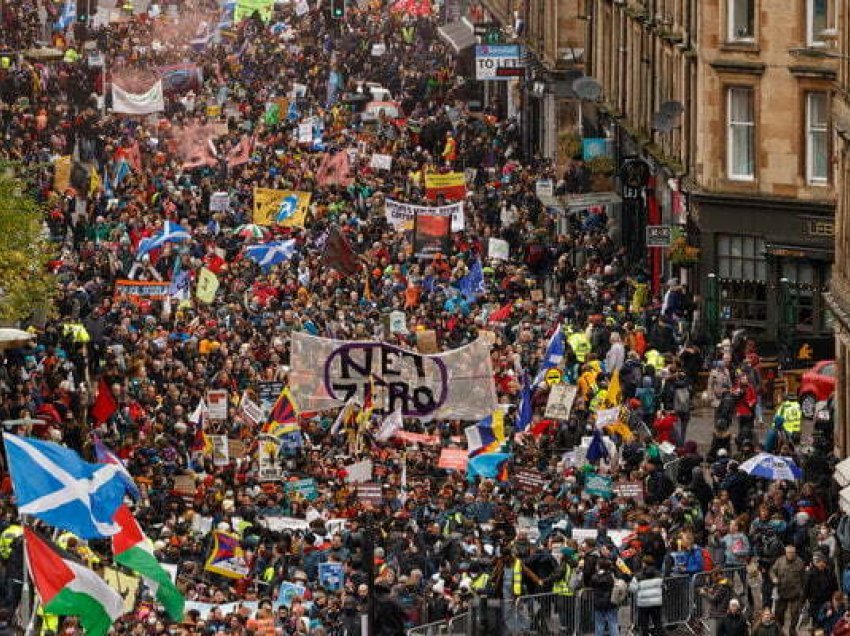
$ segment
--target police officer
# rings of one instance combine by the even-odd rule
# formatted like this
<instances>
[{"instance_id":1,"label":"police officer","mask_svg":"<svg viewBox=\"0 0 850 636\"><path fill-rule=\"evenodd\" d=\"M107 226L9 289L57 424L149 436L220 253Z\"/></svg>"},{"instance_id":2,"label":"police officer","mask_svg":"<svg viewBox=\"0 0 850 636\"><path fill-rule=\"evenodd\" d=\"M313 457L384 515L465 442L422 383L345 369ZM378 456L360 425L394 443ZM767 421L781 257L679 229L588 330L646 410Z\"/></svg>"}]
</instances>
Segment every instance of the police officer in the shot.
<instances>
[{"instance_id":1,"label":"police officer","mask_svg":"<svg viewBox=\"0 0 850 636\"><path fill-rule=\"evenodd\" d=\"M774 421L777 427L781 427L790 437L792 441L796 444L800 443L802 420L802 410L795 393L786 393L784 401L779 405L774 416Z\"/></svg>"}]
</instances>

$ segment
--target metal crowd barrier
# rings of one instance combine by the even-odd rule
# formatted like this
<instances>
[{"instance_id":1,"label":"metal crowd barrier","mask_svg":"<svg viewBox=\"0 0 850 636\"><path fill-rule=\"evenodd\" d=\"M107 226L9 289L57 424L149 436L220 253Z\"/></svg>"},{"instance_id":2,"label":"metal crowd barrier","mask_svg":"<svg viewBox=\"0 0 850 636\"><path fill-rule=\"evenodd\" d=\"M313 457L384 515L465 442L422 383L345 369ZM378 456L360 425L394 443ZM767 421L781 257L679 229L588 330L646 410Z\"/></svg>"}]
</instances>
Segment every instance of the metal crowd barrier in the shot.
<instances>
[{"instance_id":1,"label":"metal crowd barrier","mask_svg":"<svg viewBox=\"0 0 850 636\"><path fill-rule=\"evenodd\" d=\"M449 620L418 626L407 631L408 636L476 636L480 633L485 636L495 633L511 636L588 636L595 633L594 596L592 589L583 589L573 596L565 596L547 593L518 597L513 603L504 605L496 599L490 600L487 618L478 616L479 608L476 604L473 611L460 614ZM663 581L662 625L664 629L679 628L694 634L711 632L711 621L725 615L726 608L717 606L702 592L712 586L713 578L718 571L732 582L731 598L737 598L746 612L750 603L746 567L733 568L718 568L711 572L667 577ZM620 630L624 633L638 632L638 609L635 595L630 595L628 602L619 611Z\"/></svg>"}]
</instances>

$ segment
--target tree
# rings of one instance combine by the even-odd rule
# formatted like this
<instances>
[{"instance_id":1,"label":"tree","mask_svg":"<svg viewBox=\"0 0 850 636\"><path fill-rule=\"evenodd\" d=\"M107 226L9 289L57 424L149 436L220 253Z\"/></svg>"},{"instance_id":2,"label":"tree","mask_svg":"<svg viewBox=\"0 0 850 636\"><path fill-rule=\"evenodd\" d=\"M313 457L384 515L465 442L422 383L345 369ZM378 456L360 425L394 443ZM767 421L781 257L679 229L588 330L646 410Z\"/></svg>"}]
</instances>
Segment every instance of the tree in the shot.
<instances>
[{"instance_id":1,"label":"tree","mask_svg":"<svg viewBox=\"0 0 850 636\"><path fill-rule=\"evenodd\" d=\"M36 312L50 307L55 288L55 279L47 269L53 250L48 239L42 232L43 210L36 200L27 194L24 181L0 174L0 320L7 322L24 320Z\"/></svg>"}]
</instances>

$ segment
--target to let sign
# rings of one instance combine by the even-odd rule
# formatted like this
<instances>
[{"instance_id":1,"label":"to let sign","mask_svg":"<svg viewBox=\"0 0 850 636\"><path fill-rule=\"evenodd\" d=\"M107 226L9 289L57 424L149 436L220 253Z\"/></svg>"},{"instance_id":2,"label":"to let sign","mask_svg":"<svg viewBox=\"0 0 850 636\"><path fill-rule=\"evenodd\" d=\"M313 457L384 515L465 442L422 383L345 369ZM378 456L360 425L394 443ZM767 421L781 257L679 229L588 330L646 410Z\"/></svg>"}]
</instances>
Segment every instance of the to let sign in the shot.
<instances>
[{"instance_id":1,"label":"to let sign","mask_svg":"<svg viewBox=\"0 0 850 636\"><path fill-rule=\"evenodd\" d=\"M668 225L658 225L654 226L646 226L646 243L647 247L670 247L672 240L672 227Z\"/></svg>"},{"instance_id":2,"label":"to let sign","mask_svg":"<svg viewBox=\"0 0 850 636\"><path fill-rule=\"evenodd\" d=\"M520 45L477 45L475 53L476 80L509 80L524 76L524 63Z\"/></svg>"}]
</instances>

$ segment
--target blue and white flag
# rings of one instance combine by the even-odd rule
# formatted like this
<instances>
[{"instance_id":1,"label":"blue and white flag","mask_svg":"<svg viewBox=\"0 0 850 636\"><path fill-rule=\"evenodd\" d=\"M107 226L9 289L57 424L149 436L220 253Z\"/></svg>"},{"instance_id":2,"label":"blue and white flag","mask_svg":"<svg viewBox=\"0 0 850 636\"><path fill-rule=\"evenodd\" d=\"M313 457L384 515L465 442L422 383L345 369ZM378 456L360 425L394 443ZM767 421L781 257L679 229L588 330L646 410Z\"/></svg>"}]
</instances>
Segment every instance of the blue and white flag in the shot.
<instances>
[{"instance_id":1,"label":"blue and white flag","mask_svg":"<svg viewBox=\"0 0 850 636\"><path fill-rule=\"evenodd\" d=\"M118 466L110 464L91 464L82 460L76 452L57 444L5 433L3 437L13 486L19 513L33 516L52 526L69 531L83 539L94 539L108 537L118 533L122 528L113 522L113 515L122 504L127 488Z\"/></svg>"},{"instance_id":2,"label":"blue and white flag","mask_svg":"<svg viewBox=\"0 0 850 636\"><path fill-rule=\"evenodd\" d=\"M249 246L246 249L246 255L252 260L265 269L288 260L295 254L295 239L290 239L285 241L281 241Z\"/></svg>"},{"instance_id":3,"label":"blue and white flag","mask_svg":"<svg viewBox=\"0 0 850 636\"><path fill-rule=\"evenodd\" d=\"M542 382L548 369L560 367L565 355L566 340L560 325L551 337L548 343L541 363L534 381L534 386Z\"/></svg>"},{"instance_id":4,"label":"blue and white flag","mask_svg":"<svg viewBox=\"0 0 850 636\"><path fill-rule=\"evenodd\" d=\"M55 24L57 30L63 31L74 22L76 15L76 3L71 0L66 0L61 13Z\"/></svg>"},{"instance_id":5,"label":"blue and white flag","mask_svg":"<svg viewBox=\"0 0 850 636\"><path fill-rule=\"evenodd\" d=\"M161 248L165 243L172 242L180 242L190 240L191 236L188 231L178 224L167 220L163 230L154 236L142 239L139 244L137 254L138 259L152 250Z\"/></svg>"},{"instance_id":6,"label":"blue and white flag","mask_svg":"<svg viewBox=\"0 0 850 636\"><path fill-rule=\"evenodd\" d=\"M278 223L282 223L291 217L297 212L299 204L299 198L297 194L293 194L285 197L281 202L275 217L275 221Z\"/></svg>"},{"instance_id":7,"label":"blue and white flag","mask_svg":"<svg viewBox=\"0 0 850 636\"><path fill-rule=\"evenodd\" d=\"M482 265L480 259L477 259L470 268L468 274L461 278L458 282L458 286L465 299L469 302L473 302L479 295L486 293L485 283Z\"/></svg>"},{"instance_id":8,"label":"blue and white flag","mask_svg":"<svg viewBox=\"0 0 850 636\"><path fill-rule=\"evenodd\" d=\"M533 390L529 381L527 374L523 374L523 378L515 430L519 432L525 431L527 427L531 424L533 417Z\"/></svg>"},{"instance_id":9,"label":"blue and white flag","mask_svg":"<svg viewBox=\"0 0 850 636\"><path fill-rule=\"evenodd\" d=\"M130 168L128 163L125 159L120 160L115 168L115 172L112 183L113 188L117 188L122 182L130 173Z\"/></svg>"}]
</instances>

